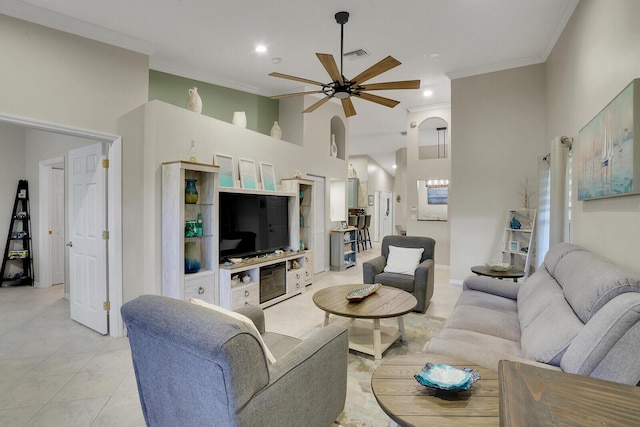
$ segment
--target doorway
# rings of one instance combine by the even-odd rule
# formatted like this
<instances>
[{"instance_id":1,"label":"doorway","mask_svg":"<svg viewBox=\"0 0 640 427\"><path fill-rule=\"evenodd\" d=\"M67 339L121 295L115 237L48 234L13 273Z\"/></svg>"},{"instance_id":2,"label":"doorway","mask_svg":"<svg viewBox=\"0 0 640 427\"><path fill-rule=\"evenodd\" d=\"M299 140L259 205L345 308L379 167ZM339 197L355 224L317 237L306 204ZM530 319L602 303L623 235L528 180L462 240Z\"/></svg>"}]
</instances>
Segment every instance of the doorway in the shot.
<instances>
[{"instance_id":1,"label":"doorway","mask_svg":"<svg viewBox=\"0 0 640 427\"><path fill-rule=\"evenodd\" d=\"M38 227L39 233L39 279L36 286L43 288L65 283L65 249L64 245L65 237L65 182L64 157L61 156L41 161L39 165L39 199L38 203L39 221ZM69 298L68 289L65 289L65 297Z\"/></svg>"},{"instance_id":2,"label":"doorway","mask_svg":"<svg viewBox=\"0 0 640 427\"><path fill-rule=\"evenodd\" d=\"M108 290L110 307L109 312L109 335L115 337L124 336L124 325L120 312L120 308L122 304L122 226L121 222L122 214L122 138L116 135L75 128L63 125L46 122L30 118L8 115L0 113L0 123L46 132L55 135L64 135L88 139L108 146L109 156L109 167L108 182L106 194L108 202L108 223L109 237L107 241L108 272ZM40 220L37 240L40 251L47 250L47 244L42 244L43 234L47 235L49 228L45 228ZM40 192L40 194L49 194L48 190ZM47 269L41 270L38 274L46 273ZM41 187L48 189L48 185ZM51 279L47 279L49 284Z\"/></svg>"}]
</instances>

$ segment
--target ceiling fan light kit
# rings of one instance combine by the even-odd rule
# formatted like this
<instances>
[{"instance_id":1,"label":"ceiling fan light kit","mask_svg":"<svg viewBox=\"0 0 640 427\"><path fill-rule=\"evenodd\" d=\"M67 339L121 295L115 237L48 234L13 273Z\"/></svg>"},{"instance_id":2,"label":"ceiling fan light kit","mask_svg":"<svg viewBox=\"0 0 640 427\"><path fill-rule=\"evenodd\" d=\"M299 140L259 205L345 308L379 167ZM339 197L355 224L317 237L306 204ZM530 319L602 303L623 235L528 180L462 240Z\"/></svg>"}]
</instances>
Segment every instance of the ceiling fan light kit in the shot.
<instances>
[{"instance_id":1,"label":"ceiling fan light kit","mask_svg":"<svg viewBox=\"0 0 640 427\"><path fill-rule=\"evenodd\" d=\"M324 94L324 97L303 111L307 113L314 111L332 98L340 99L346 118L357 114L350 97L356 97L391 108L395 107L400 102L391 99L367 93L367 91L383 90L420 89L420 80L413 80L365 84L365 82L402 64L397 60L389 55L350 80L345 78L342 69L343 64L344 24L348 22L349 12L342 11L335 14L336 21L341 27L340 70L332 54L315 53L332 80L330 83L324 83L285 74L273 72L268 75L317 86L321 86L321 90L299 92L273 96L273 100L296 96L301 96L311 94Z\"/></svg>"}]
</instances>

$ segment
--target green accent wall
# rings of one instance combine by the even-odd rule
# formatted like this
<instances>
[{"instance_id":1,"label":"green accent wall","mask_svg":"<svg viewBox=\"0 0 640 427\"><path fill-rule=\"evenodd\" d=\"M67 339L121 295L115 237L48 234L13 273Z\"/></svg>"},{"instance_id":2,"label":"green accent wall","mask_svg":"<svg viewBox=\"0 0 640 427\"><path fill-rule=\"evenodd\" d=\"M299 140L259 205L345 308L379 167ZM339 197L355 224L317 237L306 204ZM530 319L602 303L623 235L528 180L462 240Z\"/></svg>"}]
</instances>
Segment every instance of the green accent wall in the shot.
<instances>
[{"instance_id":1,"label":"green accent wall","mask_svg":"<svg viewBox=\"0 0 640 427\"><path fill-rule=\"evenodd\" d=\"M247 128L270 136L270 131L274 121L278 120L279 112L279 101L266 97L186 78L149 69L149 100L160 100L176 106L185 108L189 88L196 86L203 103L202 114L214 118L231 123L234 111L245 111L247 118Z\"/></svg>"}]
</instances>

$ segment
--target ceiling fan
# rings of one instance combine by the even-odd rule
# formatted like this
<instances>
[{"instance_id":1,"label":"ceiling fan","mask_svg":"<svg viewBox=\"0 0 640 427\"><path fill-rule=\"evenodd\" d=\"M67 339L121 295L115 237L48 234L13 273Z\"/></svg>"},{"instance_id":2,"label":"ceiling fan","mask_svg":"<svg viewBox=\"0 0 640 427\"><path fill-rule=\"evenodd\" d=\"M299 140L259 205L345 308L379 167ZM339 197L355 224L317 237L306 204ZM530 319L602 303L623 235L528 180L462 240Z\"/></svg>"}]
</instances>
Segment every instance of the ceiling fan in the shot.
<instances>
[{"instance_id":1,"label":"ceiling fan","mask_svg":"<svg viewBox=\"0 0 640 427\"><path fill-rule=\"evenodd\" d=\"M345 78L342 72L343 58L343 34L344 24L348 22L349 12L342 11L335 14L336 21L341 27L341 42L340 71L332 54L315 53L332 80L329 84L275 72L268 75L323 87L319 90L293 93L274 96L271 98L275 99L319 93L327 95L303 111L305 113L310 113L334 97L341 100L346 118L357 114L350 97L356 97L391 108L395 107L399 101L371 94L367 91L384 90L411 89L419 89L421 80L413 80L366 84L365 82L401 64L401 63L390 55L359 74L350 80Z\"/></svg>"}]
</instances>

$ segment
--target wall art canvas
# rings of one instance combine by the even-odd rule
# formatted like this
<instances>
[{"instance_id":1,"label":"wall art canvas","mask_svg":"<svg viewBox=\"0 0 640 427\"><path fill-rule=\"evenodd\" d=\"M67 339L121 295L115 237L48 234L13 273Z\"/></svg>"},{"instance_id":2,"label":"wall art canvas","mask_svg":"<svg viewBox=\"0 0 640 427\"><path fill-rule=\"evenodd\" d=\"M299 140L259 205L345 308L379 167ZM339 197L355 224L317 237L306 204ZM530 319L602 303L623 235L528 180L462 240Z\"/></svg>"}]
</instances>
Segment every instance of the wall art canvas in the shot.
<instances>
[{"instance_id":1,"label":"wall art canvas","mask_svg":"<svg viewBox=\"0 0 640 427\"><path fill-rule=\"evenodd\" d=\"M448 217L448 190L449 184L448 180L417 180L418 198L418 212L417 221L447 221Z\"/></svg>"},{"instance_id":2,"label":"wall art canvas","mask_svg":"<svg viewBox=\"0 0 640 427\"><path fill-rule=\"evenodd\" d=\"M235 187L234 171L233 166L233 158L230 156L219 154L214 154L214 165L219 166L219 187Z\"/></svg>"},{"instance_id":3,"label":"wall art canvas","mask_svg":"<svg viewBox=\"0 0 640 427\"><path fill-rule=\"evenodd\" d=\"M255 164L253 160L243 159L239 159L239 169L241 184L242 188L247 189L258 189L257 185L256 172Z\"/></svg>"},{"instance_id":4,"label":"wall art canvas","mask_svg":"<svg viewBox=\"0 0 640 427\"><path fill-rule=\"evenodd\" d=\"M640 187L640 149L635 141L634 134L640 122L638 114L640 94L640 79L636 79L630 84L595 117L579 131L578 160L578 200L585 200L598 198L637 194Z\"/></svg>"}]
</instances>

